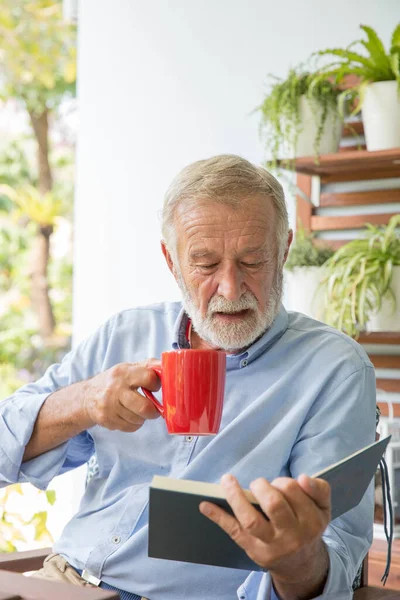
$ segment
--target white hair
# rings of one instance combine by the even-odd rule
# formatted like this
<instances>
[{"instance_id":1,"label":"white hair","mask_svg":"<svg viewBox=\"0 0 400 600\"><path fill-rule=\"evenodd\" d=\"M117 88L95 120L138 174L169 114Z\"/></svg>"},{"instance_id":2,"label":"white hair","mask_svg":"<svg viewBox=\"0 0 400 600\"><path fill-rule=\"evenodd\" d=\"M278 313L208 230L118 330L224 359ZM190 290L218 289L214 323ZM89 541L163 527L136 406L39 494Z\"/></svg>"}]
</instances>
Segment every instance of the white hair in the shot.
<instances>
[{"instance_id":1,"label":"white hair","mask_svg":"<svg viewBox=\"0 0 400 600\"><path fill-rule=\"evenodd\" d=\"M250 197L260 197L273 204L276 217L276 247L278 264L281 265L286 250L289 227L287 207L282 186L273 175L263 167L259 167L236 155L226 154L195 162L185 167L173 180L165 195L162 217L162 233L166 246L175 262L177 258L177 242L175 230L175 216L177 207L183 205L193 205L199 199L225 204L234 208L239 206Z\"/></svg>"}]
</instances>

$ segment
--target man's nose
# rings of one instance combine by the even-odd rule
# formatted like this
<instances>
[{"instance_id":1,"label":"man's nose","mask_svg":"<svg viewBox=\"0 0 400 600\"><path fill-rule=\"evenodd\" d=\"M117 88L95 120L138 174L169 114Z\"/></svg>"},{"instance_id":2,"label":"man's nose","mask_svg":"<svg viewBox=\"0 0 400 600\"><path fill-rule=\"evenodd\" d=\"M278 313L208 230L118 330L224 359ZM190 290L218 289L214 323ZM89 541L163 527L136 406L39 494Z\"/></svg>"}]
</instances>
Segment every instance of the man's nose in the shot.
<instances>
[{"instance_id":1,"label":"man's nose","mask_svg":"<svg viewBox=\"0 0 400 600\"><path fill-rule=\"evenodd\" d=\"M222 269L220 273L218 285L218 294L228 300L233 301L239 300L243 292L243 276L239 269L233 265L229 265Z\"/></svg>"}]
</instances>

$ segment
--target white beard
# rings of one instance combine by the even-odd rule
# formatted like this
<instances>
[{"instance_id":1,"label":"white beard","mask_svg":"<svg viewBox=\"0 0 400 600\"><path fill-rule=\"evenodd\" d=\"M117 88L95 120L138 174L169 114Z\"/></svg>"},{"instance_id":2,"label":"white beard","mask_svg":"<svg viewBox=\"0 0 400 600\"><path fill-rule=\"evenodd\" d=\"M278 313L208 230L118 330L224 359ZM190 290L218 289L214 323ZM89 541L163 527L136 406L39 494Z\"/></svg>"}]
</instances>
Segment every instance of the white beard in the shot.
<instances>
[{"instance_id":1,"label":"white beard","mask_svg":"<svg viewBox=\"0 0 400 600\"><path fill-rule=\"evenodd\" d=\"M227 300L221 296L213 296L208 304L206 318L202 316L200 310L193 300L180 272L176 270L178 284L183 296L183 305L192 322L193 329L204 341L213 346L228 352L233 352L248 347L264 334L270 327L279 311L282 297L283 277L281 270L277 269L267 306L262 312L259 308L256 297L249 291L245 292L238 301ZM213 313L219 312L234 313L250 308L249 313L240 321L233 323L225 323Z\"/></svg>"}]
</instances>

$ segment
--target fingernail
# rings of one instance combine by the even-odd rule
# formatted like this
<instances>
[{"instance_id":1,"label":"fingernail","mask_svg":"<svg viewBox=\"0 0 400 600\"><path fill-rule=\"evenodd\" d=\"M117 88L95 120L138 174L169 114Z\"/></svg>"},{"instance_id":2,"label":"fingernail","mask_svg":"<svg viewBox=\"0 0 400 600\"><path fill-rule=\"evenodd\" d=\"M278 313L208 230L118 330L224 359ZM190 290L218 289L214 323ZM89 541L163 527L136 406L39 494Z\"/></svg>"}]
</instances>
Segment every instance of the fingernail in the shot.
<instances>
[{"instance_id":1,"label":"fingernail","mask_svg":"<svg viewBox=\"0 0 400 600\"><path fill-rule=\"evenodd\" d=\"M230 474L224 474L221 479L221 485L226 488L228 488L232 486L235 482L235 478Z\"/></svg>"},{"instance_id":2,"label":"fingernail","mask_svg":"<svg viewBox=\"0 0 400 600\"><path fill-rule=\"evenodd\" d=\"M212 511L211 507L207 504L203 502L200 505L200 510L202 514L207 515L211 515Z\"/></svg>"},{"instance_id":3,"label":"fingernail","mask_svg":"<svg viewBox=\"0 0 400 600\"><path fill-rule=\"evenodd\" d=\"M307 480L307 482L310 488L314 490L317 486L316 482L314 478L307 475L306 474Z\"/></svg>"}]
</instances>

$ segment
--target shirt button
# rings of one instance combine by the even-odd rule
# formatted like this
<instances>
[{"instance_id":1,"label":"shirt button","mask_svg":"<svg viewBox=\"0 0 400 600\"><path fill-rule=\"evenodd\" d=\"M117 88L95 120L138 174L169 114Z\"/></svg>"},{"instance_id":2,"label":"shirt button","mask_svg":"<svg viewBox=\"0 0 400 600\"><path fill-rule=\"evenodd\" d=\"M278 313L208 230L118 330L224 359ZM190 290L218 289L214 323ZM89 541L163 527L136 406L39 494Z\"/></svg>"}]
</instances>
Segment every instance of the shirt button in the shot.
<instances>
[{"instance_id":1,"label":"shirt button","mask_svg":"<svg viewBox=\"0 0 400 600\"><path fill-rule=\"evenodd\" d=\"M248 360L244 359L241 364L242 367L246 367L248 364Z\"/></svg>"},{"instance_id":2,"label":"shirt button","mask_svg":"<svg viewBox=\"0 0 400 600\"><path fill-rule=\"evenodd\" d=\"M119 544L121 540L121 537L119 536L113 536L111 539L111 541L115 544Z\"/></svg>"},{"instance_id":3,"label":"shirt button","mask_svg":"<svg viewBox=\"0 0 400 600\"><path fill-rule=\"evenodd\" d=\"M193 441L194 437L195 436L185 436L185 440L190 443L191 442Z\"/></svg>"}]
</instances>

